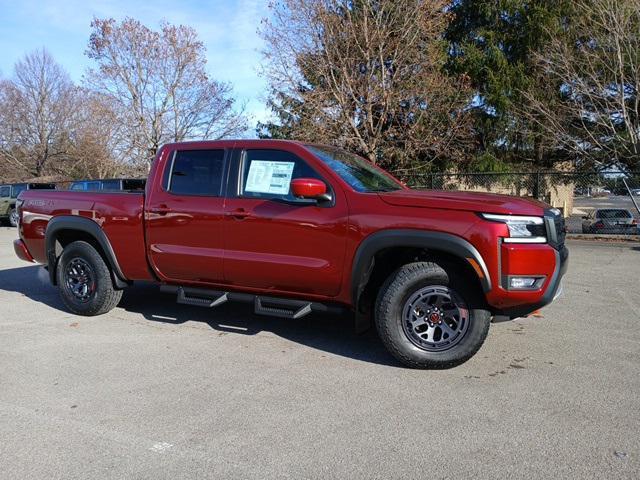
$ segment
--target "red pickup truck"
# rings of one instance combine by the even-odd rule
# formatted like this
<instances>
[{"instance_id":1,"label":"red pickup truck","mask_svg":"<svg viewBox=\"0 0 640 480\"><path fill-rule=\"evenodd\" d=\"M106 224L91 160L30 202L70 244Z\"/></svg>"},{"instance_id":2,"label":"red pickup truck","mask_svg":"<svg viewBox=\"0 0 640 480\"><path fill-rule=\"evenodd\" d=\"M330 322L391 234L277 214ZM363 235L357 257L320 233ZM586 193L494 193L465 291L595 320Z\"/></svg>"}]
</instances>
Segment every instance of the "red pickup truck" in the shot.
<instances>
[{"instance_id":1,"label":"red pickup truck","mask_svg":"<svg viewBox=\"0 0 640 480\"><path fill-rule=\"evenodd\" d=\"M101 315L113 309L121 298L122 290L136 281L155 281L185 304L214 307L230 300L252 301L256 313L298 319L314 311L352 312L358 330L365 330L372 319L387 350L408 367L439 368L457 365L475 354L486 337L492 317L505 319L527 315L555 299L568 261L562 213L534 200L482 193L413 190L360 157L332 147L287 141L240 140L168 144L160 150L150 172L145 192L23 191L18 203L20 239L15 241L15 250L20 259L45 265L68 310L81 315Z\"/></svg>"}]
</instances>

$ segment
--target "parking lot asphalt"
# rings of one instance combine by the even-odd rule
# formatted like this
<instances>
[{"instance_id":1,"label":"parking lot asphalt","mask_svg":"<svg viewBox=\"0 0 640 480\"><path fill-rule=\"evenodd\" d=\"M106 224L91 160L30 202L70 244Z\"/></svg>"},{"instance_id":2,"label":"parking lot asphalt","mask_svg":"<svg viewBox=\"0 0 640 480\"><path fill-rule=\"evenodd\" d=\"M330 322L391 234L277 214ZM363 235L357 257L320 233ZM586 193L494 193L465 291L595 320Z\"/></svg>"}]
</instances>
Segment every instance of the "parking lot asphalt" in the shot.
<instances>
[{"instance_id":1,"label":"parking lot asphalt","mask_svg":"<svg viewBox=\"0 0 640 480\"><path fill-rule=\"evenodd\" d=\"M493 325L484 348L466 364L446 371L419 371L402 368L387 354L373 332L356 337L343 317L314 316L297 321L254 316L247 305L225 305L214 311L179 305L152 285L138 285L127 291L121 305L107 316L89 318L67 314L41 268L15 259L11 246L16 230L0 227L0 479L170 478L261 479L266 478L317 479L546 478L640 478L640 244L601 245L587 242L570 244L571 256L563 297L534 317Z\"/></svg>"}]
</instances>

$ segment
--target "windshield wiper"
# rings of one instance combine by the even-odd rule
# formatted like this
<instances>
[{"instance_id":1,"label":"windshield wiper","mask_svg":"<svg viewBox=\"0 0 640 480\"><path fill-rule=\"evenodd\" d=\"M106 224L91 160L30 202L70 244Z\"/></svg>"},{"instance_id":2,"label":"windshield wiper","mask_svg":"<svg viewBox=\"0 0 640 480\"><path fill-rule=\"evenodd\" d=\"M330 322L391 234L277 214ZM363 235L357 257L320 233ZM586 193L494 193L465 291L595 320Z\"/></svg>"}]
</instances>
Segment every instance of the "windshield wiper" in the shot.
<instances>
[{"instance_id":1,"label":"windshield wiper","mask_svg":"<svg viewBox=\"0 0 640 480\"><path fill-rule=\"evenodd\" d=\"M396 191L401 189L397 188L388 187L386 188L370 189L366 190L371 193L382 193Z\"/></svg>"}]
</instances>

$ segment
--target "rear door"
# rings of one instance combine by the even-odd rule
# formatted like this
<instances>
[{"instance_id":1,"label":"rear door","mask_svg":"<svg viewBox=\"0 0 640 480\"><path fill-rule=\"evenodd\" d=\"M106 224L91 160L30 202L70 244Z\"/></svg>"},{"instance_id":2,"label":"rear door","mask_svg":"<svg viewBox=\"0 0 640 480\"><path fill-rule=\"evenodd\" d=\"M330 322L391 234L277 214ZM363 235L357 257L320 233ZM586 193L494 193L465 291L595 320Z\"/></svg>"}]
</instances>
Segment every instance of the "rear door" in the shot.
<instances>
[{"instance_id":1,"label":"rear door","mask_svg":"<svg viewBox=\"0 0 640 480\"><path fill-rule=\"evenodd\" d=\"M348 208L342 191L332 187L328 181L304 159L290 151L275 149L247 149L237 153L238 161L233 174L239 173L235 192L230 190L225 209L225 279L227 283L243 287L251 287L263 290L333 296L338 294L342 279L348 218ZM304 201L297 200L291 195L289 184L292 179L311 177L323 180L332 191L334 202L320 204L310 200Z\"/></svg>"},{"instance_id":2,"label":"rear door","mask_svg":"<svg viewBox=\"0 0 640 480\"><path fill-rule=\"evenodd\" d=\"M161 279L175 282L192 281L207 283L220 283L223 279L223 227L224 199L222 194L227 172L228 154L225 149L190 149L186 147L169 153L170 157L164 169L161 187L150 189L146 212L148 254L152 266Z\"/></svg>"}]
</instances>

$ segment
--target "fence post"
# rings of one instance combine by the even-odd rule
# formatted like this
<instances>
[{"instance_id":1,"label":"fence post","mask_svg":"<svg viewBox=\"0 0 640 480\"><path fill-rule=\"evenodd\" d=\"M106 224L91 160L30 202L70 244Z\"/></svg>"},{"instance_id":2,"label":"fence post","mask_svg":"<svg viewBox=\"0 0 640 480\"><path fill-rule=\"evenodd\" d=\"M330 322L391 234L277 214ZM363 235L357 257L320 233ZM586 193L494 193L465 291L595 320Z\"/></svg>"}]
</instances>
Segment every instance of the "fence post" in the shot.
<instances>
[{"instance_id":1,"label":"fence post","mask_svg":"<svg viewBox=\"0 0 640 480\"><path fill-rule=\"evenodd\" d=\"M538 170L535 175L534 189L533 194L534 198L540 200L540 183L541 177L540 179L541 174Z\"/></svg>"}]
</instances>

